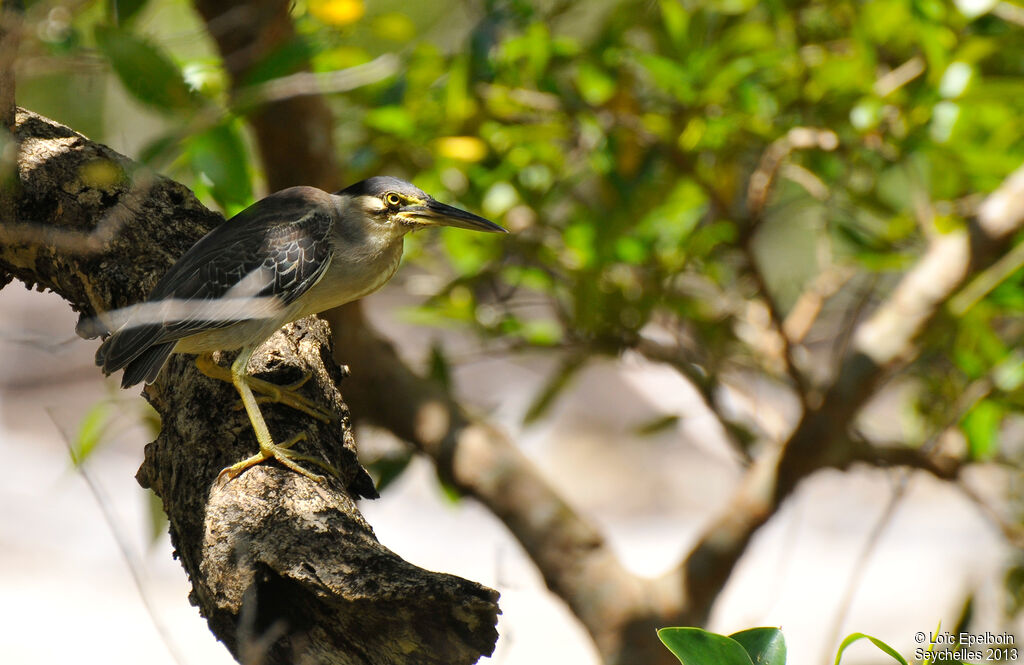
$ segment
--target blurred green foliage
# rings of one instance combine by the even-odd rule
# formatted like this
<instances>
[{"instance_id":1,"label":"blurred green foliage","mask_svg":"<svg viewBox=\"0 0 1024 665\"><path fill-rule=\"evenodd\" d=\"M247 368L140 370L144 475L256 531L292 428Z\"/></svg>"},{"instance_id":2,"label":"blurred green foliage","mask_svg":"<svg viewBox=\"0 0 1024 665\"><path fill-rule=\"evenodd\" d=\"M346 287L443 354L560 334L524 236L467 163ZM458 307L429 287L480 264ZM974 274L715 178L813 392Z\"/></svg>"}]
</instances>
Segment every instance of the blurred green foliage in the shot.
<instances>
[{"instance_id":1,"label":"blurred green foliage","mask_svg":"<svg viewBox=\"0 0 1024 665\"><path fill-rule=\"evenodd\" d=\"M494 350L544 349L564 357L526 415L540 418L579 369L595 356L623 353L653 331L684 349L677 364L710 396L724 371L755 371L782 378L777 350L746 333L765 295L786 315L822 274L852 268L855 274L826 306L805 342L809 358L801 369L820 382L864 305L885 296L934 235L961 229L981 198L1024 162L1024 27L978 3L911 0L799 2L732 0L606 0L584 3L514 0L424 3L299 0L293 11L300 39L259 67L253 83L280 76L303 57L320 73L360 65L388 52L400 55L400 73L328 98L336 115L336 144L351 181L380 172L407 176L425 189L486 214L515 232L511 240L455 232L409 242L409 257L442 279L415 317L419 322L470 329ZM185 3L106 3L29 3L26 62L63 60L71 87L76 66L94 72L99 57L129 97L158 118L150 140L137 154L232 214L253 199L260 173L207 35ZM1024 273L1018 260L965 311L949 311L928 332L920 358L909 370L917 387L912 409L935 430L957 425L965 435L967 456L984 460L1001 455L1001 434L1024 408L1024 361L1019 350L1024 328ZM84 98L100 121L80 121L82 109L60 107L51 69L26 67L22 102L83 129L120 126L122 112L99 95ZM766 151L798 127L832 131L835 144L793 151L783 160L763 214L749 205L748 186ZM448 381L448 363L436 348L430 361L434 373Z\"/></svg>"}]
</instances>

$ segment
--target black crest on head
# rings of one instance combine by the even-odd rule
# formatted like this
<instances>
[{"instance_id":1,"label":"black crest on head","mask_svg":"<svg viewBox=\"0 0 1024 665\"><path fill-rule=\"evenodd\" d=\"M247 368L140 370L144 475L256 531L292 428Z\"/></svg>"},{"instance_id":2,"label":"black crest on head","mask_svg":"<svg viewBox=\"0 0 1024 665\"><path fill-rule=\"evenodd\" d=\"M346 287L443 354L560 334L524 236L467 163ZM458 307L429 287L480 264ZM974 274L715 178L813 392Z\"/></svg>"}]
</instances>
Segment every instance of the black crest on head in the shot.
<instances>
[{"instance_id":1,"label":"black crest on head","mask_svg":"<svg viewBox=\"0 0 1024 665\"><path fill-rule=\"evenodd\" d=\"M423 199L428 198L424 192L410 183L395 177L387 176L375 176L356 183L338 192L339 195L361 196L365 195L372 196L380 196L388 192L395 192L416 199Z\"/></svg>"}]
</instances>

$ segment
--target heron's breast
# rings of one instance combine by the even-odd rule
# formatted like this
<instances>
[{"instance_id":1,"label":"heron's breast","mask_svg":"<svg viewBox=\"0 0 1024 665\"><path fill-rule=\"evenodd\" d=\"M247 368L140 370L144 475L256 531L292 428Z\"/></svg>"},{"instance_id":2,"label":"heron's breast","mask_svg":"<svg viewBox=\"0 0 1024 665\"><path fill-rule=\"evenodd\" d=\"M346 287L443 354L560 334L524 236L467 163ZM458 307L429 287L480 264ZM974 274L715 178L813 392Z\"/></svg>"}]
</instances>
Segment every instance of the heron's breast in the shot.
<instances>
[{"instance_id":1,"label":"heron's breast","mask_svg":"<svg viewBox=\"0 0 1024 665\"><path fill-rule=\"evenodd\" d=\"M396 246L390 247L379 253L370 255L354 253L337 252L324 276L300 299L302 306L297 318L336 307L365 296L381 288L395 273L399 265L402 253L402 246L400 241Z\"/></svg>"},{"instance_id":2,"label":"heron's breast","mask_svg":"<svg viewBox=\"0 0 1024 665\"><path fill-rule=\"evenodd\" d=\"M272 320L264 320L243 321L221 328L212 329L180 339L174 347L174 352L197 354L231 350L261 342L270 336L287 321L278 319Z\"/></svg>"}]
</instances>

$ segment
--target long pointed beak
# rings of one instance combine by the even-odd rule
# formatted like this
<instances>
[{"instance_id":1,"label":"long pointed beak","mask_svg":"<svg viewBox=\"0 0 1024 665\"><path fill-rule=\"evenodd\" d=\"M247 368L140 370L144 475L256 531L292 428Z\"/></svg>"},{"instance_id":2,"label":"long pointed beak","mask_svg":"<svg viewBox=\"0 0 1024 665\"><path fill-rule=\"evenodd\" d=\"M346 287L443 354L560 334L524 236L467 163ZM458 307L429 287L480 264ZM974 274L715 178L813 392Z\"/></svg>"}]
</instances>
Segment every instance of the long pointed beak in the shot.
<instances>
[{"instance_id":1,"label":"long pointed beak","mask_svg":"<svg viewBox=\"0 0 1024 665\"><path fill-rule=\"evenodd\" d=\"M423 205L406 206L398 215L410 222L423 225L449 226L471 230L487 232L508 233L506 229L484 218L471 213L437 201L429 198Z\"/></svg>"}]
</instances>

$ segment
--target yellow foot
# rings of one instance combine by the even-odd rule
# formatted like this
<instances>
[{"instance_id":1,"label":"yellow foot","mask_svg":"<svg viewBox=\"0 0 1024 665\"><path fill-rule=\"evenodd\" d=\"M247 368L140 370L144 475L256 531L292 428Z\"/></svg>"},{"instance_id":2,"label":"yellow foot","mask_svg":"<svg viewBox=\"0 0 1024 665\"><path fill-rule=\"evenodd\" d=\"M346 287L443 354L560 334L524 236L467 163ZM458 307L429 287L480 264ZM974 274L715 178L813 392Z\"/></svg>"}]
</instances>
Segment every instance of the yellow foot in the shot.
<instances>
[{"instance_id":1,"label":"yellow foot","mask_svg":"<svg viewBox=\"0 0 1024 665\"><path fill-rule=\"evenodd\" d=\"M290 449L294 444L307 439L307 432L302 432L281 444L262 445L259 453L226 468L221 471L218 476L218 484L235 478L248 468L269 459L274 459L286 467L310 479L321 483L325 481L325 477L311 472L299 465L296 461L303 461L315 464L334 476L340 475L335 467L312 456L296 452Z\"/></svg>"},{"instance_id":2,"label":"yellow foot","mask_svg":"<svg viewBox=\"0 0 1024 665\"><path fill-rule=\"evenodd\" d=\"M244 380L256 392L260 393L256 403L276 402L280 403L307 414L325 423L329 423L335 420L334 414L326 408L296 392L300 388L310 379L311 374L306 373L302 379L287 385L282 386L254 377L246 376ZM235 408L245 408L241 403Z\"/></svg>"},{"instance_id":3,"label":"yellow foot","mask_svg":"<svg viewBox=\"0 0 1024 665\"><path fill-rule=\"evenodd\" d=\"M257 403L275 402L284 404L326 423L334 422L336 416L329 410L297 392L312 376L308 372L298 381L282 386L260 379L248 376L243 371L238 378L261 395L255 399ZM196 356L196 364L199 370L208 377L231 383L235 380L230 370L215 363L209 354ZM245 408L243 403L238 403L237 409Z\"/></svg>"}]
</instances>

